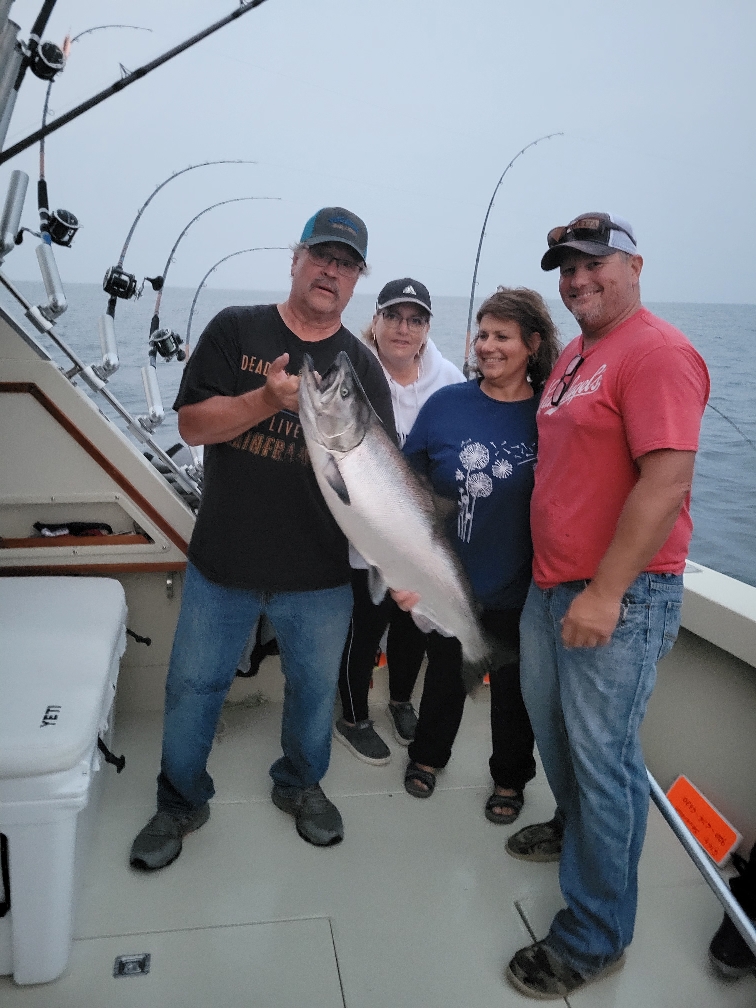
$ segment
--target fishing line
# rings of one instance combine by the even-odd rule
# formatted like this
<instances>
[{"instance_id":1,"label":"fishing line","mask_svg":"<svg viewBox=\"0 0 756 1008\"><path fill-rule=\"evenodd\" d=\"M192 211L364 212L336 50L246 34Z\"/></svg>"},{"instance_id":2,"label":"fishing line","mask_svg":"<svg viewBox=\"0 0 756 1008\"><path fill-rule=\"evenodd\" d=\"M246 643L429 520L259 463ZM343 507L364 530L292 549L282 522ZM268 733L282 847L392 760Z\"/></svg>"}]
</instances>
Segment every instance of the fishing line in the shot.
<instances>
[{"instance_id":1,"label":"fishing line","mask_svg":"<svg viewBox=\"0 0 756 1008\"><path fill-rule=\"evenodd\" d=\"M231 13L185 41L143 66L133 71L113 84L55 120L26 137L0 154L0 165L28 148L44 137L60 128L116 93L124 89L227 24L261 5L266 0L247 0ZM28 62L26 60L17 82L16 89L19 87Z\"/></svg>"},{"instance_id":2,"label":"fishing line","mask_svg":"<svg viewBox=\"0 0 756 1008\"><path fill-rule=\"evenodd\" d=\"M707 402L707 406L720 416L734 428L754 451L756 451L756 444L743 432L739 426L710 402Z\"/></svg>"}]
</instances>

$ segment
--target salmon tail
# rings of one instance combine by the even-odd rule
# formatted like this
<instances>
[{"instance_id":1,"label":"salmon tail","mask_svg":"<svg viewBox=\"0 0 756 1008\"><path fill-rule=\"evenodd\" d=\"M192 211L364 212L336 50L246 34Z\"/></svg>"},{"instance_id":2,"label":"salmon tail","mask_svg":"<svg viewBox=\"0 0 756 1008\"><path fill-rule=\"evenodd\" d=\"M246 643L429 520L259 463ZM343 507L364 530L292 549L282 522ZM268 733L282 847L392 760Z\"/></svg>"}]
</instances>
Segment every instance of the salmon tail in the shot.
<instances>
[{"instance_id":1,"label":"salmon tail","mask_svg":"<svg viewBox=\"0 0 756 1008\"><path fill-rule=\"evenodd\" d=\"M487 647L483 657L473 660L463 657L461 674L464 686L468 695L473 696L481 685L485 676L507 665L519 663L519 651L488 634L485 639Z\"/></svg>"},{"instance_id":2,"label":"salmon tail","mask_svg":"<svg viewBox=\"0 0 756 1008\"><path fill-rule=\"evenodd\" d=\"M482 658L474 661L463 658L461 673L463 683L466 693L471 696L474 696L483 682L485 676L491 672L494 667L489 653Z\"/></svg>"}]
</instances>

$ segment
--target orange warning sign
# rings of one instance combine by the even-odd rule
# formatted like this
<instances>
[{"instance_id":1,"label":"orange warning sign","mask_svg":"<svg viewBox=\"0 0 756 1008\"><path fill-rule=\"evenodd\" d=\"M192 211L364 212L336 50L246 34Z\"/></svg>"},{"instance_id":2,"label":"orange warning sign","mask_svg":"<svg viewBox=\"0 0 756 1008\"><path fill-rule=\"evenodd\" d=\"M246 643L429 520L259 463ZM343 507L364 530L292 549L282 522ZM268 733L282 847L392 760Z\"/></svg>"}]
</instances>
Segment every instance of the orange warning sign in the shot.
<instances>
[{"instance_id":1,"label":"orange warning sign","mask_svg":"<svg viewBox=\"0 0 756 1008\"><path fill-rule=\"evenodd\" d=\"M721 866L729 854L739 843L742 837L718 811L685 776L680 775L667 792L667 797L686 825L715 863Z\"/></svg>"}]
</instances>

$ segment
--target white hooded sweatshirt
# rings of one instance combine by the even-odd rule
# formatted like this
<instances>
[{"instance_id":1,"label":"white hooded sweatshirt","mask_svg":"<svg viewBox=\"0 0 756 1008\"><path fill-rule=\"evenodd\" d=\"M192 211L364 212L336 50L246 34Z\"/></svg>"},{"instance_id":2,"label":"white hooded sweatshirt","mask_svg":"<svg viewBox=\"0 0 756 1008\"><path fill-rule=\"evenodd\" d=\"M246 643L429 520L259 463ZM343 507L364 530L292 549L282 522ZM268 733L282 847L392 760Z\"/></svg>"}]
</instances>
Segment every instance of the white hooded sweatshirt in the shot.
<instances>
[{"instance_id":1,"label":"white hooded sweatshirt","mask_svg":"<svg viewBox=\"0 0 756 1008\"><path fill-rule=\"evenodd\" d=\"M443 357L430 337L419 360L419 374L417 380L410 385L404 386L395 381L384 366L383 369L390 388L396 429L399 440L399 447L402 447L415 421L420 409L432 393L447 385L466 381L464 375L455 365ZM375 352L374 344L370 344L370 348Z\"/></svg>"}]
</instances>

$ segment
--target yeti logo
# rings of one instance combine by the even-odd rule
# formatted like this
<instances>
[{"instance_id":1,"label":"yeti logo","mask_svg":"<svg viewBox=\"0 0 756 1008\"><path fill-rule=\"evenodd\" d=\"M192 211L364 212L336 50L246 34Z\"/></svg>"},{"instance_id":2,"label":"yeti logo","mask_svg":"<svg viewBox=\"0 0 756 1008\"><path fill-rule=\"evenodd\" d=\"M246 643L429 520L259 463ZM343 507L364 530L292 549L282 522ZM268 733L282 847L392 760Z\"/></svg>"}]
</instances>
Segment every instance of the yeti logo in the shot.
<instances>
[{"instance_id":1,"label":"yeti logo","mask_svg":"<svg viewBox=\"0 0 756 1008\"><path fill-rule=\"evenodd\" d=\"M61 710L61 706L57 705L49 705L46 709L40 725L41 728L48 726L55 725L58 719L58 715Z\"/></svg>"}]
</instances>

